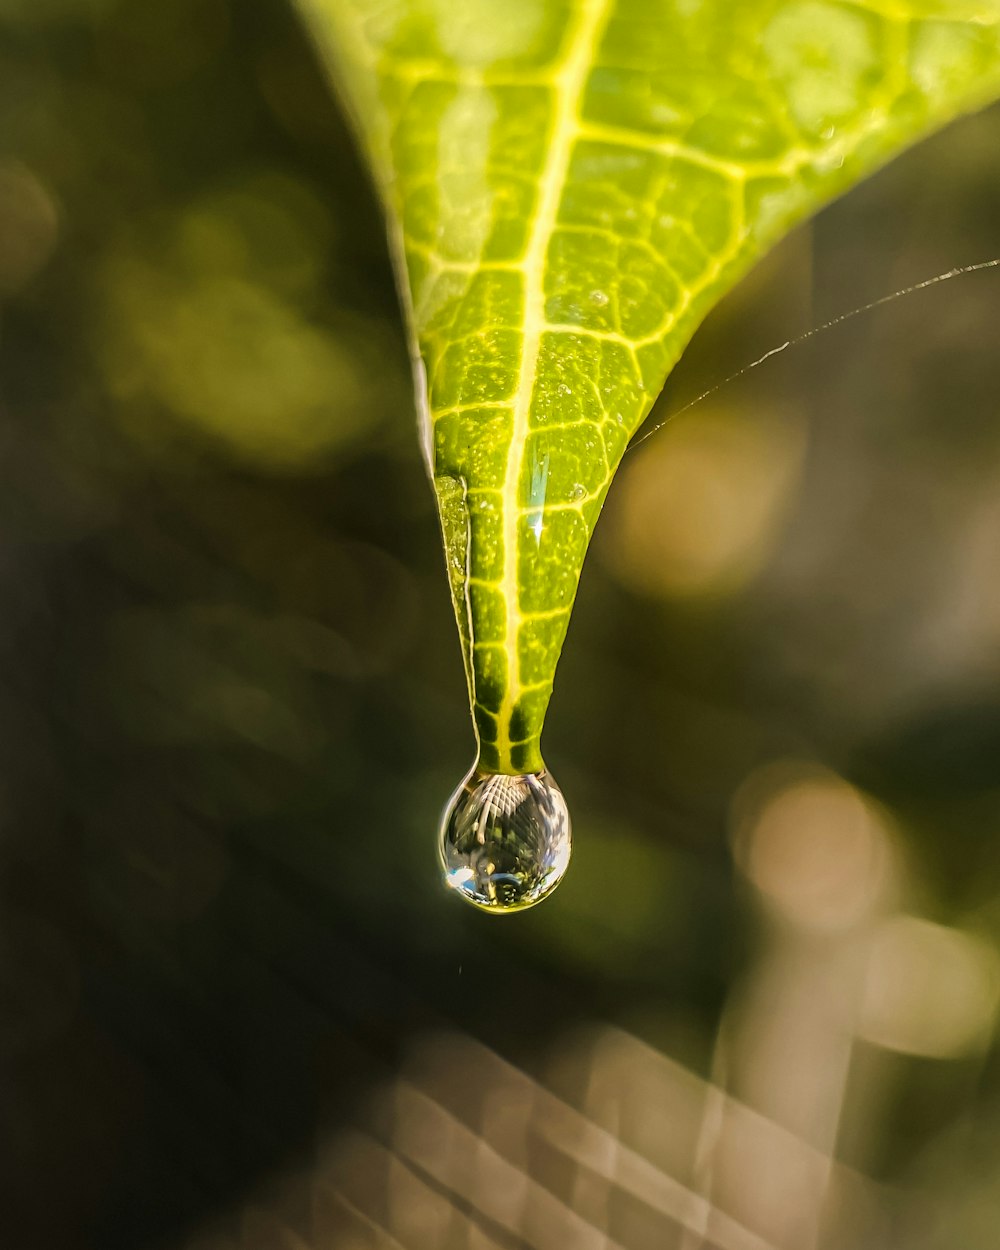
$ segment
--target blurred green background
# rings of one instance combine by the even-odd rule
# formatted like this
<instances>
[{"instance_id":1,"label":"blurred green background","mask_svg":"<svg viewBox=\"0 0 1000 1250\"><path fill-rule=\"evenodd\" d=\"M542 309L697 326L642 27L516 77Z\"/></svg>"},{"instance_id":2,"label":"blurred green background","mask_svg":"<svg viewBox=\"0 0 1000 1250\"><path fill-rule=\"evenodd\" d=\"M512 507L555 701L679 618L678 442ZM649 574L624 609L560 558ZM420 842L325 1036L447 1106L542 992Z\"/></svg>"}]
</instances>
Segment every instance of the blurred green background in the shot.
<instances>
[{"instance_id":1,"label":"blurred green background","mask_svg":"<svg viewBox=\"0 0 1000 1250\"><path fill-rule=\"evenodd\" d=\"M558 895L531 914L494 921L444 895L433 854L438 812L473 755L461 666L430 492L418 451L405 350L378 209L341 116L288 3L267 0L0 0L0 1089L0 1244L15 1249L562 1246L995 1250L1000 1240L1000 1073L995 1028L1000 985L1000 277L982 272L879 308L789 350L680 415L626 458L589 559L549 718L546 755L575 815L575 862ZM788 337L906 284L1000 253L1000 111L992 109L915 150L787 241L708 322L667 388L654 422ZM556 1143L557 1106L581 1117Z\"/></svg>"}]
</instances>

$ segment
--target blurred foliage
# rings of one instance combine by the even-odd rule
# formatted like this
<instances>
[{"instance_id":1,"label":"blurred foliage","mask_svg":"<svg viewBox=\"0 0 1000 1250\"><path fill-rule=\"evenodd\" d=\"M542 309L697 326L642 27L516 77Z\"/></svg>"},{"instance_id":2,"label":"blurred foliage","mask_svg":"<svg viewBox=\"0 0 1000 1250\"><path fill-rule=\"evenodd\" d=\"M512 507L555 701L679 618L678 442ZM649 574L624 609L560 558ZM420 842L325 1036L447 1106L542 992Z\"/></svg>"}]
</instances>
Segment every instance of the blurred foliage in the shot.
<instances>
[{"instance_id":1,"label":"blurred foliage","mask_svg":"<svg viewBox=\"0 0 1000 1250\"><path fill-rule=\"evenodd\" d=\"M283 3L6 0L0 10L0 462L4 468L0 680L0 1058L5 1086L1 1223L12 1247L172 1245L301 1153L319 1130L347 1122L374 1069L391 1071L416 1037L443 1022L481 1038L528 1070L581 1019L625 1028L808 1139L808 1099L793 1096L833 1067L789 1021L803 977L826 994L824 951L860 948L871 970L854 1003L851 1059L825 1150L891 1184L892 1247L992 1250L1000 1179L995 964L1000 931L1000 523L996 361L997 278L984 273L878 309L773 360L673 421L627 460L583 584L549 729L551 761L576 816L575 866L550 905L508 923L490 923L442 895L432 849L438 810L469 757L462 676L431 499L415 437L405 354L379 217L368 184L306 43ZM705 325L673 379L655 421L790 335L913 280L997 253L1000 114L991 111L911 154L792 239ZM712 1059L728 1036L728 1077Z\"/></svg>"}]
</instances>

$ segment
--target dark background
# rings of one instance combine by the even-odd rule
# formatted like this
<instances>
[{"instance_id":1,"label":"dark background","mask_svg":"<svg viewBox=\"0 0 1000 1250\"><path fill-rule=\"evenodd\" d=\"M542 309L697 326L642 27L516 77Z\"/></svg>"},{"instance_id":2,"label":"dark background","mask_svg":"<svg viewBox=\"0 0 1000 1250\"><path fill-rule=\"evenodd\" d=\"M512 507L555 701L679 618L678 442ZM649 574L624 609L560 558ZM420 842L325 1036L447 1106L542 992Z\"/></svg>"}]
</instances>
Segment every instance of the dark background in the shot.
<instances>
[{"instance_id":1,"label":"dark background","mask_svg":"<svg viewBox=\"0 0 1000 1250\"><path fill-rule=\"evenodd\" d=\"M444 895L433 854L438 811L471 760L472 740L433 507L417 446L405 350L378 209L341 117L289 6L276 0L3 0L0 24L0 1240L3 1250L151 1247L569 1246L569 1235L494 1211L462 1188L469 1157L441 1163L436 1125L405 1175L451 1212L442 1231L407 1223L422 1199L398 1188L399 1124L370 1101L420 1064L460 1097L453 1113L481 1143L489 1138L493 1053L676 1176L688 1149L668 1116L638 1145L636 1111L600 1112L608 1037L670 1062L671 1080L731 1094L820 1153L865 1176L863 1196L788 1215L794 1173L775 1163L779 1198L761 1205L718 1180L712 1200L778 1246L995 1248L1000 1236L1000 1076L994 1032L1000 959L1000 450L997 271L964 277L857 317L782 354L678 417L626 458L587 566L548 722L546 754L574 812L575 863L556 897L531 914L495 921ZM789 240L708 321L661 399L657 421L784 339L909 283L1000 254L1000 113L993 109L912 151ZM617 1200L615 1188L586 1226L627 1247L716 1245ZM532 1183L581 1212L559 1160L528 1151ZM844 1015L822 1026L833 985L847 986ZM735 1173L769 1166L737 1140Z\"/></svg>"}]
</instances>

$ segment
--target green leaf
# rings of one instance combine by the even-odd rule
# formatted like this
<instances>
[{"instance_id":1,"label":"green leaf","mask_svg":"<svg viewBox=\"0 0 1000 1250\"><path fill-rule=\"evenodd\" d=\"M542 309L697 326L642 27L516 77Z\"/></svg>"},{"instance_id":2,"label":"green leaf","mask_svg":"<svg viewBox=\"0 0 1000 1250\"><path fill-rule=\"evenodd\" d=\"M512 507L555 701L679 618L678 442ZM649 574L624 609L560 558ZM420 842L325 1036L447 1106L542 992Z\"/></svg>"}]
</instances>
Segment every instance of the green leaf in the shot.
<instances>
[{"instance_id":1,"label":"green leaf","mask_svg":"<svg viewBox=\"0 0 1000 1250\"><path fill-rule=\"evenodd\" d=\"M425 447L437 497L483 770L516 774L541 769L540 735L585 553L615 468L699 321L747 268L797 222L919 137L1000 93L1000 0L299 0L362 138L383 195L412 345Z\"/></svg>"}]
</instances>

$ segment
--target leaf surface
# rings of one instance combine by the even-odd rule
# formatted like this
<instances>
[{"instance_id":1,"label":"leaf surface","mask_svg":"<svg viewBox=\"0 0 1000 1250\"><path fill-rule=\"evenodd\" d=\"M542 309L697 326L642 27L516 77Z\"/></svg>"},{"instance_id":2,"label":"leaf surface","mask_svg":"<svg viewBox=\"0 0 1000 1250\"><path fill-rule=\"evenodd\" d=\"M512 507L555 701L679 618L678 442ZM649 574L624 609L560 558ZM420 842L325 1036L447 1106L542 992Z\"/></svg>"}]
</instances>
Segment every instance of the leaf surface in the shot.
<instances>
[{"instance_id":1,"label":"leaf surface","mask_svg":"<svg viewBox=\"0 0 1000 1250\"><path fill-rule=\"evenodd\" d=\"M518 774L541 769L541 729L586 550L617 464L699 321L746 269L796 223L916 139L1000 93L1000 0L338 0L299 0L362 138L384 200L413 354L423 439L438 506L483 769Z\"/></svg>"}]
</instances>

